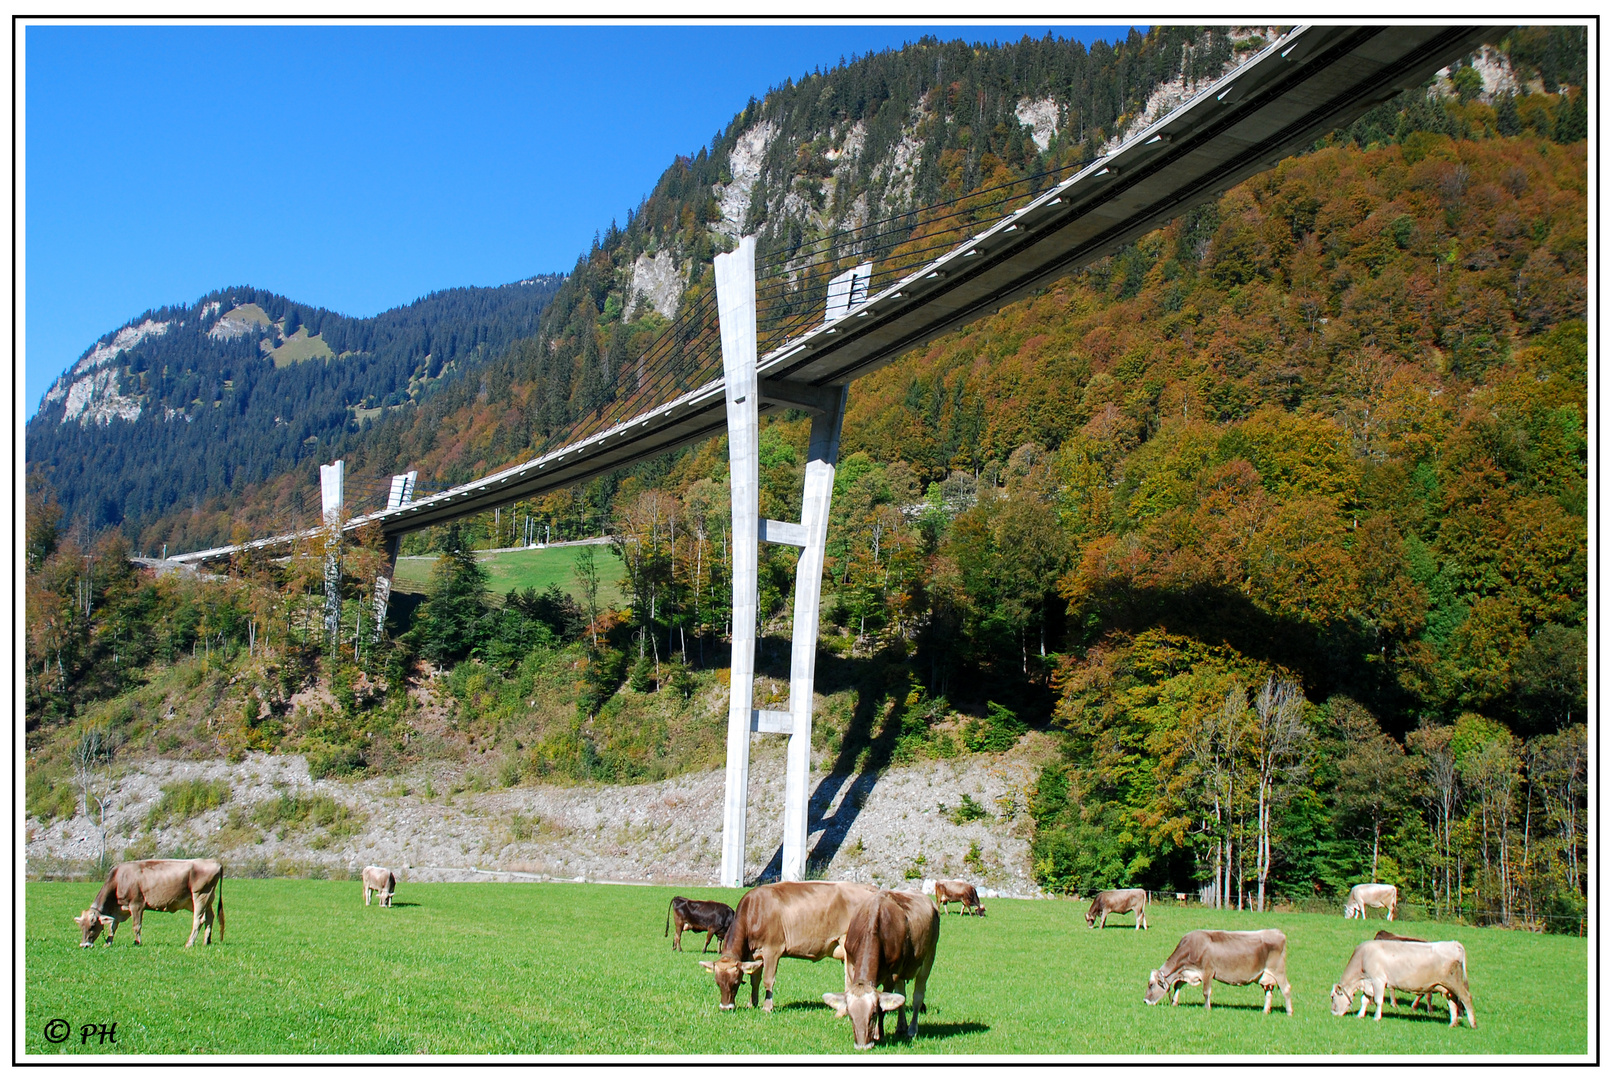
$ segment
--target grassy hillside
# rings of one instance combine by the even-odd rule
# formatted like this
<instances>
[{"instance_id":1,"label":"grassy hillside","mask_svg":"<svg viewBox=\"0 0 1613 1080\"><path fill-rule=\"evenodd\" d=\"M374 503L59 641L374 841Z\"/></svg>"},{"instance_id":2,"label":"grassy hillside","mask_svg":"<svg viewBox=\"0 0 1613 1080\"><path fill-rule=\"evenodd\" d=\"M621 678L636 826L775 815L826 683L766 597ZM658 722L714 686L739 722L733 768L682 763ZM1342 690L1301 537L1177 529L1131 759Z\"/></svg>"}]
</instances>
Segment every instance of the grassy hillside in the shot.
<instances>
[{"instance_id":1,"label":"grassy hillside","mask_svg":"<svg viewBox=\"0 0 1613 1080\"><path fill-rule=\"evenodd\" d=\"M30 1054L155 1053L392 1054L852 1054L850 1022L836 1019L820 996L843 985L836 962L781 961L774 1010L719 1012L712 978L697 966L699 937L685 935L685 954L674 953L661 933L671 889L596 885L412 884L404 873L393 908L363 907L358 881L224 880L229 925L222 944L184 951L190 915L148 914L141 949L125 925L115 946L81 950L69 921L92 898L93 884L29 884L26 890L24 1050ZM1326 995L1353 950L1375 927L1330 915L1211 913L1195 907L1153 906L1149 930L1086 930L1081 902L990 900L987 918L945 917L916 1042L887 1036L869 1055L881 1059L919 1054L1584 1054L1587 1050L1586 940L1414 923L1396 924L1414 935L1461 940L1466 947L1478 1029L1450 1029L1442 1018L1387 1007L1382 1022L1332 1017ZM1208 926L1235 929L1276 927L1286 932L1295 1015L1261 1015L1259 987L1215 986L1216 1007L1207 1015L1187 987L1180 1007L1142 1005L1146 978L1187 930ZM45 1024L117 1021L117 1047L45 1042ZM736 903L740 890L706 889L700 895Z\"/></svg>"}]
</instances>

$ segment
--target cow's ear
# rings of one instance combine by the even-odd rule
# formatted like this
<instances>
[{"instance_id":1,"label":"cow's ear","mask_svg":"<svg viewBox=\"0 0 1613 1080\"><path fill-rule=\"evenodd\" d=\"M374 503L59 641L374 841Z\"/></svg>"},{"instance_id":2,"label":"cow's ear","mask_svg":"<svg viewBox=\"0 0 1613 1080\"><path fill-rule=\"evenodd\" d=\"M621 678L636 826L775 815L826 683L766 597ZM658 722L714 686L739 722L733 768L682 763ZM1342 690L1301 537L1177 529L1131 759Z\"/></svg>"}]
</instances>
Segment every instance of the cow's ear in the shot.
<instances>
[{"instance_id":1,"label":"cow's ear","mask_svg":"<svg viewBox=\"0 0 1613 1080\"><path fill-rule=\"evenodd\" d=\"M764 963L762 960L743 961L739 966L744 974L753 974L761 969Z\"/></svg>"},{"instance_id":2,"label":"cow's ear","mask_svg":"<svg viewBox=\"0 0 1613 1080\"><path fill-rule=\"evenodd\" d=\"M706 961L702 960L696 962L702 967L708 971L715 972L715 963L711 961Z\"/></svg>"},{"instance_id":3,"label":"cow's ear","mask_svg":"<svg viewBox=\"0 0 1613 1080\"><path fill-rule=\"evenodd\" d=\"M825 993L822 995L825 1003L833 1008L838 1019L847 1016L846 1001L846 995L842 993Z\"/></svg>"},{"instance_id":4,"label":"cow's ear","mask_svg":"<svg viewBox=\"0 0 1613 1080\"><path fill-rule=\"evenodd\" d=\"M879 993L879 1004L881 1012L892 1012L901 1008L905 1001L904 995L893 993Z\"/></svg>"}]
</instances>

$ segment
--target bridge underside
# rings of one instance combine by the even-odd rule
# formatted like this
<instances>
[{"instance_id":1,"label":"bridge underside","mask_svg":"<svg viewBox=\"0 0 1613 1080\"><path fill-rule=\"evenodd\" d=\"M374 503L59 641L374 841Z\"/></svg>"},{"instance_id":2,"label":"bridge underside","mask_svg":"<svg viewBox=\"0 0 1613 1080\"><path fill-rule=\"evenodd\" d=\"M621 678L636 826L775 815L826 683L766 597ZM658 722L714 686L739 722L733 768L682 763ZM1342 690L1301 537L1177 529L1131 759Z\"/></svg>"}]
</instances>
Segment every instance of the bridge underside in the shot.
<instances>
[{"instance_id":1,"label":"bridge underside","mask_svg":"<svg viewBox=\"0 0 1613 1080\"><path fill-rule=\"evenodd\" d=\"M1120 146L933 262L759 359L762 413L792 404L767 395L768 379L819 388L843 385L1120 247L1299 150L1473 50L1492 27L1403 26L1302 26ZM728 424L721 378L607 430L469 484L345 523L350 531L374 522L390 538L572 486L644 459L724 433ZM179 555L175 561L199 562L226 558L238 550L284 546L294 537L275 537L245 545Z\"/></svg>"}]
</instances>

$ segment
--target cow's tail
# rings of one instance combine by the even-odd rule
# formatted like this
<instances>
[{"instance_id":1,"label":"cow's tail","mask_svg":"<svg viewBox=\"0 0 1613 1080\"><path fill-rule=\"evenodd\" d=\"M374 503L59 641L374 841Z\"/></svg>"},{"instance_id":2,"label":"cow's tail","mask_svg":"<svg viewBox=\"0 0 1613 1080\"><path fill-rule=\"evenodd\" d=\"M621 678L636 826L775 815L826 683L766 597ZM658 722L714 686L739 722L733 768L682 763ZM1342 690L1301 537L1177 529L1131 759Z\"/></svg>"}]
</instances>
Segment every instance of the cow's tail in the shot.
<instances>
[{"instance_id":1,"label":"cow's tail","mask_svg":"<svg viewBox=\"0 0 1613 1080\"><path fill-rule=\"evenodd\" d=\"M670 917L676 898L669 900L666 925L664 929L663 938L669 936L670 926Z\"/></svg>"},{"instance_id":2,"label":"cow's tail","mask_svg":"<svg viewBox=\"0 0 1613 1080\"><path fill-rule=\"evenodd\" d=\"M216 905L216 919L218 931L218 939L222 944L225 928L225 922L224 899L222 895L222 884L224 876L221 870L215 893Z\"/></svg>"}]
</instances>

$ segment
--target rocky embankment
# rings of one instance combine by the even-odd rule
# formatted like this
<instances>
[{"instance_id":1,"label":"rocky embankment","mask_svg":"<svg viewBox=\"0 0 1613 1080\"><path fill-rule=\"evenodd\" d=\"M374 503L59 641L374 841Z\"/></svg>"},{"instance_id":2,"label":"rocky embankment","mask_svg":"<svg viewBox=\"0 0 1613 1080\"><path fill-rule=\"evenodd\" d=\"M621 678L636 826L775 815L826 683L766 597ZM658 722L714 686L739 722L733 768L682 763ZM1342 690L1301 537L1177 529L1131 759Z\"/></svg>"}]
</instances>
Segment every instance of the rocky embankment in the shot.
<instances>
[{"instance_id":1,"label":"rocky embankment","mask_svg":"<svg viewBox=\"0 0 1613 1080\"><path fill-rule=\"evenodd\" d=\"M392 867L403 881L538 880L707 885L715 882L720 852L724 772L715 770L632 786L523 786L466 790L463 770L445 762L425 763L398 777L311 780L303 758L255 753L239 763L152 759L124 762L108 812L106 846L113 856L204 855L218 857L234 875L344 877L371 863ZM891 768L880 774L812 775L808 876L899 886L937 877L962 877L997 895L1041 896L1029 873L1031 824L1025 810L1025 793L1051 749L1048 737L1033 732L1006 755L973 754ZM747 878L776 878L784 780L783 742L757 742L750 772ZM82 815L44 825L28 821L27 854L29 876L63 876L88 873L102 845L99 829ZM184 781L206 781L228 790L222 805L183 820L148 826L165 789ZM276 816L270 804L291 808Z\"/></svg>"}]
</instances>

